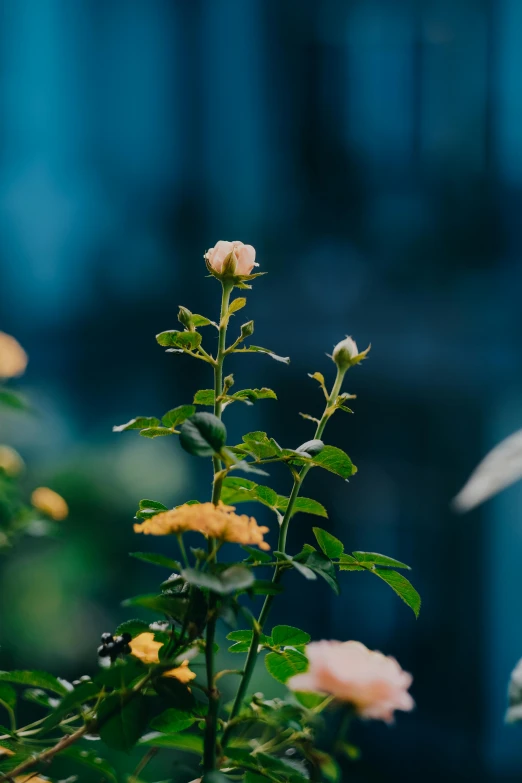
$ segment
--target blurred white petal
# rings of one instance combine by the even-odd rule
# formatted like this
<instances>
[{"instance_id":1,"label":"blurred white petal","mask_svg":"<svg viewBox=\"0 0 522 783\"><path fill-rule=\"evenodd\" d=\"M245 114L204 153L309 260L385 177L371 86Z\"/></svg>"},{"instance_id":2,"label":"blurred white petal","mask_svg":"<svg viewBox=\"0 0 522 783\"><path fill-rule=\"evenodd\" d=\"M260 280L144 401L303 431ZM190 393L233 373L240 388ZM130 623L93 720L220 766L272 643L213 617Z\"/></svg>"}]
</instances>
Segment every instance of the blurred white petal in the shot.
<instances>
[{"instance_id":1,"label":"blurred white petal","mask_svg":"<svg viewBox=\"0 0 522 783\"><path fill-rule=\"evenodd\" d=\"M466 512L479 505L499 492L522 478L522 430L519 430L501 442L484 458L471 475L469 479L462 489L454 499L453 506L457 511Z\"/></svg>"}]
</instances>

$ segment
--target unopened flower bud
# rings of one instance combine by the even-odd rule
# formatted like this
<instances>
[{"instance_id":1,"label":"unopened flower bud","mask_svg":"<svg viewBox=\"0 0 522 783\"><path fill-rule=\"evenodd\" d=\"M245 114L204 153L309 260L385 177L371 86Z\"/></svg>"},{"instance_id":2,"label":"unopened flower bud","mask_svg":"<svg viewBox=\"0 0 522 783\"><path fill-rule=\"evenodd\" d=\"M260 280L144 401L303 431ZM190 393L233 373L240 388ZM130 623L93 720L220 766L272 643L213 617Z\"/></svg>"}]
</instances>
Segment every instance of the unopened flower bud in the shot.
<instances>
[{"instance_id":1,"label":"unopened flower bud","mask_svg":"<svg viewBox=\"0 0 522 783\"><path fill-rule=\"evenodd\" d=\"M241 326L241 336L243 339L248 337L252 335L254 331L254 321L252 320Z\"/></svg>"},{"instance_id":2,"label":"unopened flower bud","mask_svg":"<svg viewBox=\"0 0 522 783\"><path fill-rule=\"evenodd\" d=\"M178 321L189 330L193 330L192 319L192 312L187 308L183 306L179 306Z\"/></svg>"},{"instance_id":3,"label":"unopened flower bud","mask_svg":"<svg viewBox=\"0 0 522 783\"><path fill-rule=\"evenodd\" d=\"M245 244L239 241L229 241L219 240L215 246L207 251L204 256L208 266L211 271L218 276L225 276L229 277L238 276L249 276L256 265L255 261L256 252L253 246Z\"/></svg>"},{"instance_id":4,"label":"unopened flower bud","mask_svg":"<svg viewBox=\"0 0 522 783\"><path fill-rule=\"evenodd\" d=\"M341 371L345 371L352 366L357 364L364 359L370 350L370 346L364 351L359 353L359 351L356 343L352 337L347 337L337 344L334 349L332 356L333 360Z\"/></svg>"}]
</instances>

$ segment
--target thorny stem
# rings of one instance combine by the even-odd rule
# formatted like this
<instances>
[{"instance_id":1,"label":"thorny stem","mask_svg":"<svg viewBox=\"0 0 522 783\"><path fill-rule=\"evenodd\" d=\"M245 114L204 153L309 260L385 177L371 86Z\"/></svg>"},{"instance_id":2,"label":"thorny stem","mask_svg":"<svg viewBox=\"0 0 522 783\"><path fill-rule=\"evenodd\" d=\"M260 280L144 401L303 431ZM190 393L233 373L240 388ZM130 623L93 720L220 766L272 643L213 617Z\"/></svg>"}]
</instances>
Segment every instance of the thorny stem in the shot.
<instances>
[{"instance_id":1,"label":"thorny stem","mask_svg":"<svg viewBox=\"0 0 522 783\"><path fill-rule=\"evenodd\" d=\"M230 736L232 722L240 710L250 683L257 659L258 647L261 634L271 608L275 595L267 595L256 623L254 625L252 639L245 663L244 672L230 715L229 721L223 735L221 746L225 747ZM295 476L287 508L280 526L278 545L278 551L285 553L288 530L294 506L303 482L312 465L306 465ZM338 368L336 378L330 394L328 397L325 409L317 427L314 438L320 439L328 421L335 410L334 405L340 392L346 370ZM282 564L277 563L272 580L274 584L278 583L285 565L283 560Z\"/></svg>"},{"instance_id":2,"label":"thorny stem","mask_svg":"<svg viewBox=\"0 0 522 783\"><path fill-rule=\"evenodd\" d=\"M209 704L205 727L203 767L205 773L216 769L216 751L219 705L219 692L216 687L214 657L214 644L217 618L216 603L216 597L210 593L209 606L209 615L206 634L205 656ZM221 420L223 402L221 398L223 391L223 365L226 349L226 337L230 296L234 285L228 281L223 281L223 287L218 340L218 348L214 368L214 415ZM215 455L213 459L214 476L212 498L213 505L218 505L220 499L222 483L222 465L219 456ZM217 552L215 539L209 539L209 560L215 560Z\"/></svg>"}]
</instances>

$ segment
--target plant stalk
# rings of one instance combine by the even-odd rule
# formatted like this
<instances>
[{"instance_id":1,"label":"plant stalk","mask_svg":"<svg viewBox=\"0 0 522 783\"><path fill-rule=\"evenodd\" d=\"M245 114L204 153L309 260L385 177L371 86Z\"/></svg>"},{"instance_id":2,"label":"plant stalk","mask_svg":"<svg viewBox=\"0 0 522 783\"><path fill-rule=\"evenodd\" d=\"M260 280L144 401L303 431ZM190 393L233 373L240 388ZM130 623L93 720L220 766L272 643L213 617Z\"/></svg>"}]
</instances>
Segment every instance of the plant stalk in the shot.
<instances>
[{"instance_id":1,"label":"plant stalk","mask_svg":"<svg viewBox=\"0 0 522 783\"><path fill-rule=\"evenodd\" d=\"M219 704L219 693L215 683L214 647L217 617L216 608L216 597L211 592L209 602L209 617L206 633L205 658L209 704L205 727L203 768L206 773L216 769L216 752ZM220 420L222 413L223 373L223 365L226 349L226 335L228 323L228 312L230 296L234 285L227 281L222 281L222 297L218 339L218 347L216 359L214 366L214 415ZM213 484L212 499L213 505L218 505L220 498L222 482L218 477L222 467L221 461L218 455L214 455L213 460L214 479ZM217 552L215 539L209 539L209 559L215 560Z\"/></svg>"},{"instance_id":2,"label":"plant stalk","mask_svg":"<svg viewBox=\"0 0 522 783\"><path fill-rule=\"evenodd\" d=\"M221 746L225 747L230 735L231 727L230 723L238 714L245 698L256 663L260 637L274 599L275 595L267 595L254 628L252 639L245 663L244 672L230 715L229 721L223 735ZM278 551L286 553L287 534L295 503L304 480L312 465L305 465L294 479L288 505L280 527L278 542ZM333 412L332 407L339 395L346 370L338 368L336 378L326 404L322 417L317 426L314 438L320 440L327 423ZM275 569L272 581L274 585L278 583L282 574L282 567L278 564Z\"/></svg>"}]
</instances>

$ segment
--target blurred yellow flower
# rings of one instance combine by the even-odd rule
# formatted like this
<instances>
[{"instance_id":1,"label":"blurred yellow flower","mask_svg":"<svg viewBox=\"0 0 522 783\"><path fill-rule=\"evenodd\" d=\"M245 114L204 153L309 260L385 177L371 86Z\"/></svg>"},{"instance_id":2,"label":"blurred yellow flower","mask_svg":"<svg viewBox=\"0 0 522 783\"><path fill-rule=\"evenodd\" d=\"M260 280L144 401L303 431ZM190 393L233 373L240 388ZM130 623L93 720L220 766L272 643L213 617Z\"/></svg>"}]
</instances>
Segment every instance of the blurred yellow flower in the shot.
<instances>
[{"instance_id":1,"label":"blurred yellow flower","mask_svg":"<svg viewBox=\"0 0 522 783\"><path fill-rule=\"evenodd\" d=\"M0 332L0 378L4 379L19 376L23 374L26 368L28 360L27 354L15 338L3 332Z\"/></svg>"},{"instance_id":2,"label":"blurred yellow flower","mask_svg":"<svg viewBox=\"0 0 522 783\"><path fill-rule=\"evenodd\" d=\"M18 452L9 446L5 445L0 445L0 469L3 469L8 476L14 477L20 474L24 468L24 463Z\"/></svg>"},{"instance_id":3,"label":"blurred yellow flower","mask_svg":"<svg viewBox=\"0 0 522 783\"><path fill-rule=\"evenodd\" d=\"M129 644L132 654L146 664L150 664L159 663L159 649L163 646L161 642L155 641L153 632L145 632L132 639ZM184 660L180 665L168 671L164 672L163 676L173 678L185 684L196 678L196 674L189 669L189 660Z\"/></svg>"},{"instance_id":4,"label":"blurred yellow flower","mask_svg":"<svg viewBox=\"0 0 522 783\"><path fill-rule=\"evenodd\" d=\"M171 510L160 513L141 523L133 525L135 532L154 535L180 534L190 530L199 532L206 536L224 541L246 545L257 545L260 549L267 550L271 547L263 539L264 534L268 533L269 528L265 526L259 526L253 517L235 514L235 507L227 506L220 502L218 506L210 502L199 504L183 505Z\"/></svg>"},{"instance_id":5,"label":"blurred yellow flower","mask_svg":"<svg viewBox=\"0 0 522 783\"><path fill-rule=\"evenodd\" d=\"M56 492L46 487L39 487L33 491L31 498L31 502L34 507L51 518L58 521L65 519L68 515L69 511L66 501Z\"/></svg>"},{"instance_id":6,"label":"blurred yellow flower","mask_svg":"<svg viewBox=\"0 0 522 783\"><path fill-rule=\"evenodd\" d=\"M131 640L129 643L132 655L138 658L146 664L158 663L159 661L158 652L163 643L154 641L154 634L151 632L144 632Z\"/></svg>"},{"instance_id":7,"label":"blurred yellow flower","mask_svg":"<svg viewBox=\"0 0 522 783\"><path fill-rule=\"evenodd\" d=\"M165 672L162 676L173 678L184 684L188 683L192 680L196 678L197 674L189 669L189 660L185 660L177 667L172 669Z\"/></svg>"}]
</instances>

